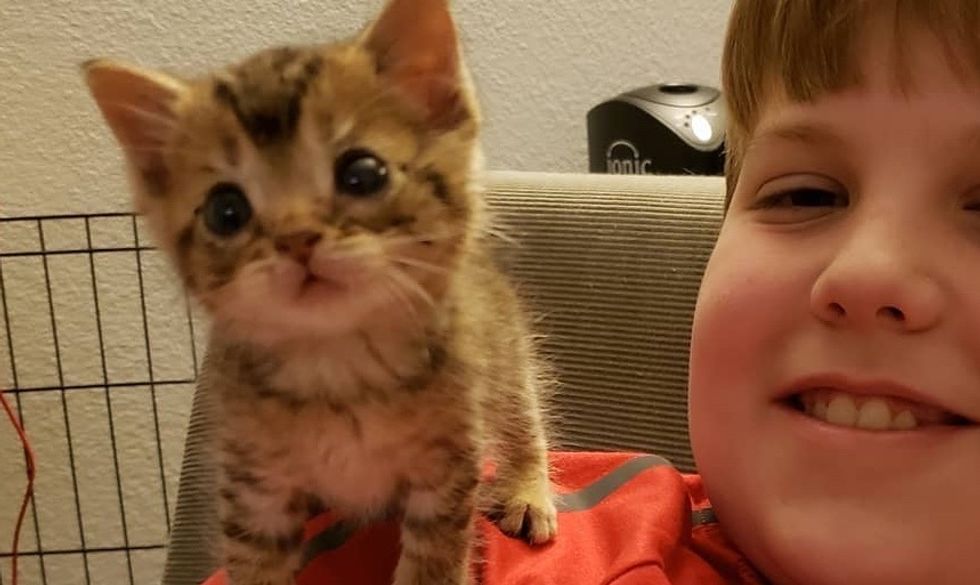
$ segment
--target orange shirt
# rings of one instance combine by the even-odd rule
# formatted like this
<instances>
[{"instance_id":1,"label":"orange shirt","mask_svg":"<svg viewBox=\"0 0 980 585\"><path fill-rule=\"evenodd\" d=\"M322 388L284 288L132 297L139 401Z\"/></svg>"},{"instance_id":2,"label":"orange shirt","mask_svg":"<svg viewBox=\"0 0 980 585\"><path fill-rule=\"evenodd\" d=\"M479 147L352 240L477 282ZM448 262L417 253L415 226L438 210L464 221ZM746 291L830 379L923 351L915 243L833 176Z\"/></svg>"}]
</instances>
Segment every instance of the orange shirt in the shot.
<instances>
[{"instance_id":1,"label":"orange shirt","mask_svg":"<svg viewBox=\"0 0 980 585\"><path fill-rule=\"evenodd\" d=\"M482 585L762 585L766 582L731 545L714 518L698 475L682 475L660 457L621 453L553 453L553 481L559 495L559 526L556 540L536 548L502 534L493 523L481 518L478 525L481 544L478 554L482 561L476 564ZM306 529L307 540L303 566L297 577L297 585L389 585L399 553L397 521L388 521L355 531L329 514L311 520ZM210 578L204 585L226 585L223 572Z\"/></svg>"}]
</instances>

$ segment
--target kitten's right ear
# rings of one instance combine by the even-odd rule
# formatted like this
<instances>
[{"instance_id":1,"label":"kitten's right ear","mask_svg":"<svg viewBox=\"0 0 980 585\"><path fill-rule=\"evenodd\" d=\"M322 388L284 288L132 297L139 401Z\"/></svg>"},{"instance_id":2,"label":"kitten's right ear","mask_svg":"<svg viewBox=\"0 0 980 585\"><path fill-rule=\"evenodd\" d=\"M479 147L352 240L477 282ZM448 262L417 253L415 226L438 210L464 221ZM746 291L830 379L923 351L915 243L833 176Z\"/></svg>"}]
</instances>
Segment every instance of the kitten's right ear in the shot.
<instances>
[{"instance_id":1,"label":"kitten's right ear","mask_svg":"<svg viewBox=\"0 0 980 585\"><path fill-rule=\"evenodd\" d=\"M389 0L380 17L364 33L361 42L376 58L379 73L423 109L432 123L440 127L453 127L469 115L463 92L463 70L460 59L456 27L449 8L449 0Z\"/></svg>"},{"instance_id":2,"label":"kitten's right ear","mask_svg":"<svg viewBox=\"0 0 980 585\"><path fill-rule=\"evenodd\" d=\"M83 75L92 95L108 125L125 153L128 162L150 192L161 192L166 188L167 172L163 156L164 148L171 138L177 121L177 106L187 87L180 81L160 73L142 70L111 61L98 59L86 62L82 66Z\"/></svg>"}]
</instances>

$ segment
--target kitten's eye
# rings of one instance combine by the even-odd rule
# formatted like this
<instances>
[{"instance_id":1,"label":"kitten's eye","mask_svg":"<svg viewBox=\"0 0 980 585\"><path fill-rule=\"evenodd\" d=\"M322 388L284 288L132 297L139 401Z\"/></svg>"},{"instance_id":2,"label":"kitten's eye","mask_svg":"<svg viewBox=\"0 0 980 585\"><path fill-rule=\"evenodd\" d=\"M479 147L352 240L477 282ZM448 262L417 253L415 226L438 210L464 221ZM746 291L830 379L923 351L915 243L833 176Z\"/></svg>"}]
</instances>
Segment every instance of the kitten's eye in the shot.
<instances>
[{"instance_id":1,"label":"kitten's eye","mask_svg":"<svg viewBox=\"0 0 980 585\"><path fill-rule=\"evenodd\" d=\"M227 183L220 183L212 188L209 192L203 208L203 219L207 228L216 235L223 237L229 237L237 233L249 223L253 214L252 208L242 189L235 184Z\"/></svg>"},{"instance_id":2,"label":"kitten's eye","mask_svg":"<svg viewBox=\"0 0 980 585\"><path fill-rule=\"evenodd\" d=\"M389 178L388 168L384 162L371 152L364 150L352 150L343 154L337 161L335 169L335 181L337 190L344 194L356 197L367 197L377 194L387 186Z\"/></svg>"}]
</instances>

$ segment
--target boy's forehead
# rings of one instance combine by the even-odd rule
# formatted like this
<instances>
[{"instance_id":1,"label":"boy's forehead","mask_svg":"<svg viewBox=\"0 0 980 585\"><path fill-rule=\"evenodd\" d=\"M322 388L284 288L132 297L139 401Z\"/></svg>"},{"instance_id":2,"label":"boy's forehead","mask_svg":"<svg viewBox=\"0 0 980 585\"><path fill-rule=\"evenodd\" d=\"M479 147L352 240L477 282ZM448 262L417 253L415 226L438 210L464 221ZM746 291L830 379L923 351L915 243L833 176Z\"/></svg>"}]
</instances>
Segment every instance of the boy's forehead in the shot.
<instances>
[{"instance_id":1,"label":"boy's forehead","mask_svg":"<svg viewBox=\"0 0 980 585\"><path fill-rule=\"evenodd\" d=\"M927 91L938 85L934 70L953 71L962 83L980 86L980 23L959 18L966 0L932 0L927 4L880 1L856 2L849 8L842 8L843 2L833 2L826 19L841 18L842 22L815 22L809 14L804 25L785 15L794 12L794 4L784 0L783 17L765 16L759 30L733 28L730 32L742 48L726 54L726 86L736 127L741 123L743 131L752 129L764 109L783 99L800 102L811 101L821 96L870 84L888 85L900 92ZM762 9L758 2L746 2L758 10Z\"/></svg>"},{"instance_id":2,"label":"boy's forehead","mask_svg":"<svg viewBox=\"0 0 980 585\"><path fill-rule=\"evenodd\" d=\"M748 147L760 140L776 138L801 142L832 142L837 139L830 124L821 123L804 114L826 98L873 89L902 96L907 99L915 96L942 101L943 95L954 87L977 93L980 100L980 71L971 67L966 48L954 45L924 27L903 31L900 36L889 19L878 17L868 19L866 36L855 44L852 53L853 80L836 87L828 87L804 98L792 95L787 80L771 76L761 86L758 108L749 132ZM861 100L874 99L863 93Z\"/></svg>"},{"instance_id":3,"label":"boy's forehead","mask_svg":"<svg viewBox=\"0 0 980 585\"><path fill-rule=\"evenodd\" d=\"M975 88L980 86L980 61L976 61L976 46L968 46L921 23L912 23L903 27L897 27L894 21L881 15L875 15L868 19L867 32L855 45L852 52L857 84L879 87L889 87L899 93L927 93L956 84Z\"/></svg>"},{"instance_id":4,"label":"boy's forehead","mask_svg":"<svg viewBox=\"0 0 980 585\"><path fill-rule=\"evenodd\" d=\"M874 82L886 82L897 91L928 93L939 85L928 70L938 64L947 65L964 83L980 85L980 13L975 0L737 0L733 5L723 59L723 86L729 108L726 169L727 204L740 174L745 153L762 117L784 98L792 103L808 104L828 95L847 91ZM919 48L923 43L937 49L924 52Z\"/></svg>"}]
</instances>

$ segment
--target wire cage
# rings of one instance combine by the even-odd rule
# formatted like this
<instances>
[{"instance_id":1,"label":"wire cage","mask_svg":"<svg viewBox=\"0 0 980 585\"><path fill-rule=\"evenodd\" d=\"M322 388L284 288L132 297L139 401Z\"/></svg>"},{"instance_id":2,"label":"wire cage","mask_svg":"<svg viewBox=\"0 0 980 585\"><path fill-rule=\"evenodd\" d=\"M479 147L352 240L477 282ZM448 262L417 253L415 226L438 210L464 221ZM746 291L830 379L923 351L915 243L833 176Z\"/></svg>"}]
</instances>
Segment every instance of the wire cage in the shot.
<instances>
[{"instance_id":1,"label":"wire cage","mask_svg":"<svg viewBox=\"0 0 980 585\"><path fill-rule=\"evenodd\" d=\"M21 585L125 584L142 585L159 582L163 572L164 550L173 514L185 433L202 344L198 321L160 252L150 247L140 218L122 213L9 218L0 221L0 384L22 420L38 460L34 497L24 522L18 561ZM0 420L0 585L9 584L12 534L26 482L26 458L13 429Z\"/></svg>"}]
</instances>

